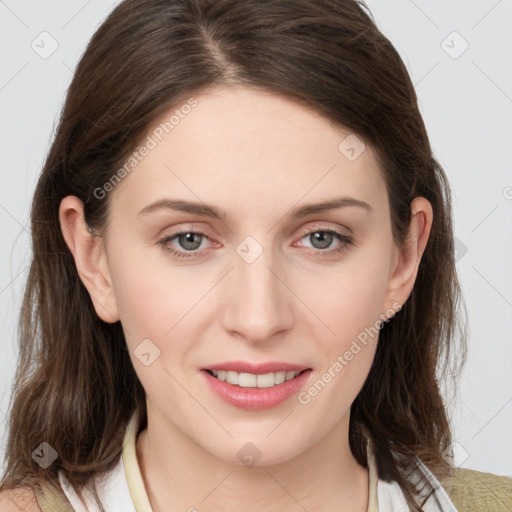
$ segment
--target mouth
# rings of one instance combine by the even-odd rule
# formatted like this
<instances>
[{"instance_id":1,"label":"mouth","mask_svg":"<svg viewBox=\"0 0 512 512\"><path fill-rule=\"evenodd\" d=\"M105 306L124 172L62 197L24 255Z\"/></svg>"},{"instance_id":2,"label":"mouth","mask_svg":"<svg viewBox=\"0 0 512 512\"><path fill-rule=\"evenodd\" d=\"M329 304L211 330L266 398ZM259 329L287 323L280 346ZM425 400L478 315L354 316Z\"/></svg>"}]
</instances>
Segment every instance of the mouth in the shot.
<instances>
[{"instance_id":1,"label":"mouth","mask_svg":"<svg viewBox=\"0 0 512 512\"><path fill-rule=\"evenodd\" d=\"M297 378L302 374L311 370L310 368L299 371L288 371L284 370L262 374L249 373L226 370L215 370L205 369L204 371L216 379L241 388L269 388L274 387Z\"/></svg>"},{"instance_id":2,"label":"mouth","mask_svg":"<svg viewBox=\"0 0 512 512\"><path fill-rule=\"evenodd\" d=\"M284 403L301 391L306 385L312 372L312 368L285 363L271 362L273 363L254 364L243 362L230 362L219 365L215 365L211 368L203 368L200 373L204 376L206 384L216 395L229 404L238 408L250 411L259 411L269 409Z\"/></svg>"}]
</instances>

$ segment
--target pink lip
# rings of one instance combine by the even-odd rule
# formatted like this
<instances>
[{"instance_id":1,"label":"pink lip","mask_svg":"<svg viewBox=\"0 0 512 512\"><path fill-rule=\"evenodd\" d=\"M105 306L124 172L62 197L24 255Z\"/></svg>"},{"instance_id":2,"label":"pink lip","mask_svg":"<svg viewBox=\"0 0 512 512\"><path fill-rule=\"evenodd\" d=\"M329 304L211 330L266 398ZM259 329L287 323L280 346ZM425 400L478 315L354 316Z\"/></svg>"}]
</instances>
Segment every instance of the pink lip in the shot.
<instances>
[{"instance_id":1,"label":"pink lip","mask_svg":"<svg viewBox=\"0 0 512 512\"><path fill-rule=\"evenodd\" d=\"M205 370L200 371L205 377L210 388L220 397L232 405L242 409L254 411L267 409L279 405L287 399L299 392L303 387L311 372L311 368L290 380L269 388L246 388L231 384L225 381L219 380ZM247 373L258 373L253 370ZM292 369L286 371L301 371ZM266 373L271 373L272 371L265 370ZM282 365L280 370L284 370Z\"/></svg>"},{"instance_id":2,"label":"pink lip","mask_svg":"<svg viewBox=\"0 0 512 512\"><path fill-rule=\"evenodd\" d=\"M306 366L299 365L283 362L270 362L257 364L243 361L231 361L204 367L203 370L208 369L218 371L218 370L233 371L240 373L249 373L258 375L262 374L273 373L280 371L302 371L310 368Z\"/></svg>"}]
</instances>

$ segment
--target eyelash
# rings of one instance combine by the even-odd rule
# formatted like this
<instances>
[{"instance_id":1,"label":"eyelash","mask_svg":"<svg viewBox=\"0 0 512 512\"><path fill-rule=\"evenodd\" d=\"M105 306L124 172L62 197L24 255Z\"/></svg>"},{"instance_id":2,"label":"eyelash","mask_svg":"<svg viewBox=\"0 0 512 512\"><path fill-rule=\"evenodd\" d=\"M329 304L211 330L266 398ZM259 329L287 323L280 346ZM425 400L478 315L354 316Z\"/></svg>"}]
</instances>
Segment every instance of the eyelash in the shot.
<instances>
[{"instance_id":1,"label":"eyelash","mask_svg":"<svg viewBox=\"0 0 512 512\"><path fill-rule=\"evenodd\" d=\"M300 240L312 234L320 232L334 235L342 244L336 248L323 250L321 249L314 249L314 255L319 258L327 258L336 254L340 254L347 250L353 242L351 238L332 229L320 229L316 228L303 234ZM195 257L200 252L199 248L193 251L178 251L169 247L167 244L181 235L188 234L196 234L206 238L208 238L208 236L201 232L189 230L181 231L169 236L164 237L158 241L158 244L162 246L164 250L170 253L177 258L186 258Z\"/></svg>"}]
</instances>

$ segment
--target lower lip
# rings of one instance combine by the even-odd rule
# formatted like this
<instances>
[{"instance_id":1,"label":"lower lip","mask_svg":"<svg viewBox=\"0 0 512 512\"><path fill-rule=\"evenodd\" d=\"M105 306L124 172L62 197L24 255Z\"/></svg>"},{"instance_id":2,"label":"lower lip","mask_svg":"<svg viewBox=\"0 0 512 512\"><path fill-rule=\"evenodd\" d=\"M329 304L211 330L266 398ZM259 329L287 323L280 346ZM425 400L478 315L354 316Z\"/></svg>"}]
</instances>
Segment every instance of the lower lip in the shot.
<instances>
[{"instance_id":1,"label":"lower lip","mask_svg":"<svg viewBox=\"0 0 512 512\"><path fill-rule=\"evenodd\" d=\"M308 369L293 379L277 385L267 388L245 388L222 381L214 377L206 371L201 371L205 376L208 383L213 391L219 396L229 403L239 408L254 411L267 409L279 405L287 399L299 392L304 385L312 370Z\"/></svg>"}]
</instances>

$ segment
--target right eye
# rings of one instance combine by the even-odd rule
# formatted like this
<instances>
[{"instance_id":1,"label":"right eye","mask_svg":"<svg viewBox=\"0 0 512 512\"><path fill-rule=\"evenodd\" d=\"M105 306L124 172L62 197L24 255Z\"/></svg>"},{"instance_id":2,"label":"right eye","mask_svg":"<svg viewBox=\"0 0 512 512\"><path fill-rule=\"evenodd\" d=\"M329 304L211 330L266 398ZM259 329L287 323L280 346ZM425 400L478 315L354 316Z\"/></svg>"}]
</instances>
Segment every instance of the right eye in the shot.
<instances>
[{"instance_id":1,"label":"right eye","mask_svg":"<svg viewBox=\"0 0 512 512\"><path fill-rule=\"evenodd\" d=\"M195 257L200 252L204 252L199 250L203 240L208 238L204 233L192 231L183 231L170 235L168 235L159 240L158 242L166 251L179 258L186 258ZM170 245L174 240L178 243L182 250L181 250L174 245Z\"/></svg>"}]
</instances>

